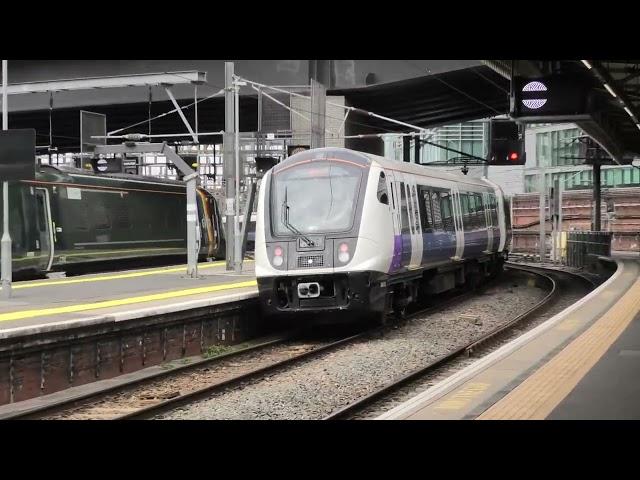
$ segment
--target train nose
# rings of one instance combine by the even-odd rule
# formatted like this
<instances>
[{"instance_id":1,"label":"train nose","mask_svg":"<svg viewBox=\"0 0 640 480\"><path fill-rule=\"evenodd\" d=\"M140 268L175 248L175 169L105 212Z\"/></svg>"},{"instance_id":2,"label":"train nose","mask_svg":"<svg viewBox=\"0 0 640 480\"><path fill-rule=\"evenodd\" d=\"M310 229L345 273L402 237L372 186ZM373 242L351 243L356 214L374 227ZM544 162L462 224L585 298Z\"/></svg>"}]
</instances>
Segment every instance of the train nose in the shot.
<instances>
[{"instance_id":1,"label":"train nose","mask_svg":"<svg viewBox=\"0 0 640 480\"><path fill-rule=\"evenodd\" d=\"M297 285L298 293L298 298L317 298L320 294L320 287L318 282L310 282L306 283L301 283Z\"/></svg>"}]
</instances>

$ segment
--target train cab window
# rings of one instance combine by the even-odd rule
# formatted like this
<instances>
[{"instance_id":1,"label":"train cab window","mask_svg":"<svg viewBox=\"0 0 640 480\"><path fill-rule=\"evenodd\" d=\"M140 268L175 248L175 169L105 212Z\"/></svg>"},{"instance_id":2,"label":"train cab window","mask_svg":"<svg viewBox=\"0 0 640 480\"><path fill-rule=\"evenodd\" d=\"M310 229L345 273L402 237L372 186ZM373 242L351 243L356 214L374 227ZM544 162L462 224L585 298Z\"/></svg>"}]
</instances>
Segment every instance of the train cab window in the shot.
<instances>
[{"instance_id":1,"label":"train cab window","mask_svg":"<svg viewBox=\"0 0 640 480\"><path fill-rule=\"evenodd\" d=\"M389 201L386 180L384 172L380 172L377 191L377 197L380 203L388 205Z\"/></svg>"},{"instance_id":2,"label":"train cab window","mask_svg":"<svg viewBox=\"0 0 640 480\"><path fill-rule=\"evenodd\" d=\"M404 182L400 182L400 188L401 200L400 198L401 206L401 231L403 234L410 233L409 216L408 211L407 196Z\"/></svg>"}]
</instances>

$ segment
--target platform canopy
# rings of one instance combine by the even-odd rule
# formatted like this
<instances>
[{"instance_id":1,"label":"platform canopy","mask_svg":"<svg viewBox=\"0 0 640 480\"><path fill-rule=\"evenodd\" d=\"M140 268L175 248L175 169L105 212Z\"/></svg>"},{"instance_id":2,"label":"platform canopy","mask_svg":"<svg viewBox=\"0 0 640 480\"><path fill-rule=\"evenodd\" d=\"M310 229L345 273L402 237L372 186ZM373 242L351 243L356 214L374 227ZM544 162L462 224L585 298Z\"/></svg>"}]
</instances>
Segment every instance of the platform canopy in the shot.
<instances>
[{"instance_id":1,"label":"platform canopy","mask_svg":"<svg viewBox=\"0 0 640 480\"><path fill-rule=\"evenodd\" d=\"M471 120L503 115L507 113L509 105L509 81L487 66L483 65L390 83L351 89L331 90L328 94L345 96L349 105L426 128ZM354 120L370 125L379 132L390 131L407 131L406 127L398 126L360 114Z\"/></svg>"},{"instance_id":2,"label":"platform canopy","mask_svg":"<svg viewBox=\"0 0 640 480\"><path fill-rule=\"evenodd\" d=\"M485 63L506 80L512 75L530 78L554 75L563 76L571 76L574 82L586 85L591 92L596 93L604 100L598 104L596 113L588 120L574 122L596 140L616 159L627 161L635 156L640 156L640 60L586 60L528 61L522 60L486 60Z\"/></svg>"}]
</instances>

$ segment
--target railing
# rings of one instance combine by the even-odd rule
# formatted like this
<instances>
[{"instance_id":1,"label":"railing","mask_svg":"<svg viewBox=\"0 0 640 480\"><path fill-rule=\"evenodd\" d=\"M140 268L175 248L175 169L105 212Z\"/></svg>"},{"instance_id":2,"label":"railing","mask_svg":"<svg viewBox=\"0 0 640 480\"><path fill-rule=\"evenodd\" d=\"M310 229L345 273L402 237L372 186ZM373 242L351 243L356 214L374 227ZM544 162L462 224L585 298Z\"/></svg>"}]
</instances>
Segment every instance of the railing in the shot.
<instances>
[{"instance_id":1,"label":"railing","mask_svg":"<svg viewBox=\"0 0 640 480\"><path fill-rule=\"evenodd\" d=\"M565 264L572 267L581 268L588 264L596 256L611 256L611 248L612 232L582 231L570 231L562 233L566 233L566 255L562 255Z\"/></svg>"}]
</instances>

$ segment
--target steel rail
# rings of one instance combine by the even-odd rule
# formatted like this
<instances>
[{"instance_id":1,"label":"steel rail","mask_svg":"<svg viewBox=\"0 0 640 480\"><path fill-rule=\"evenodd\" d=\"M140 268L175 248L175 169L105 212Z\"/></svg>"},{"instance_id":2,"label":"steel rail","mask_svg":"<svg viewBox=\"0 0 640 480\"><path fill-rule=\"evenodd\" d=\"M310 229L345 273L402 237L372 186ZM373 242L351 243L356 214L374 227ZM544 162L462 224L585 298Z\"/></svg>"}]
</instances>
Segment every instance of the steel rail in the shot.
<instances>
[{"instance_id":1,"label":"steel rail","mask_svg":"<svg viewBox=\"0 0 640 480\"><path fill-rule=\"evenodd\" d=\"M414 370L386 385L332 413L324 418L324 420L336 420L347 419L356 412L360 411L392 392L410 382L431 372L463 355L469 356L481 345L501 334L507 333L516 325L527 319L534 313L546 306L560 294L556 282L548 273L569 274L594 284L589 279L575 273L552 269L545 269L541 267L522 266L508 262L504 265L510 269L525 271L537 275L550 283L551 287L550 291L539 303L505 323L485 334L481 337L443 356L424 366ZM544 270L545 272L537 271Z\"/></svg>"}]
</instances>

